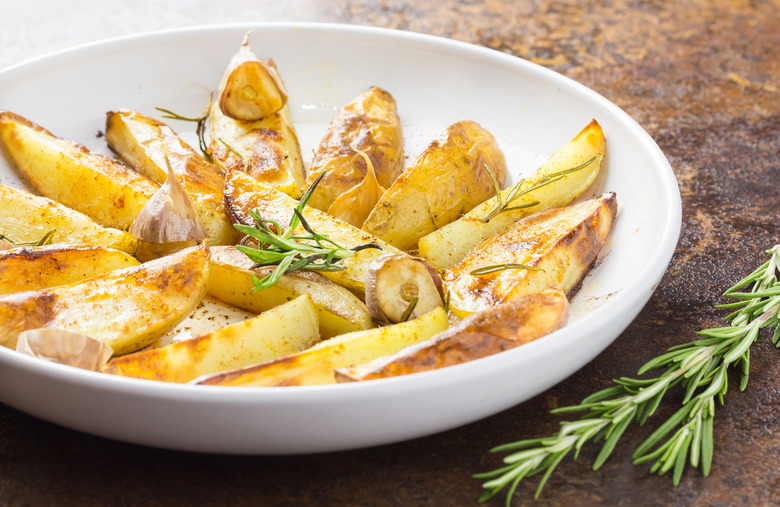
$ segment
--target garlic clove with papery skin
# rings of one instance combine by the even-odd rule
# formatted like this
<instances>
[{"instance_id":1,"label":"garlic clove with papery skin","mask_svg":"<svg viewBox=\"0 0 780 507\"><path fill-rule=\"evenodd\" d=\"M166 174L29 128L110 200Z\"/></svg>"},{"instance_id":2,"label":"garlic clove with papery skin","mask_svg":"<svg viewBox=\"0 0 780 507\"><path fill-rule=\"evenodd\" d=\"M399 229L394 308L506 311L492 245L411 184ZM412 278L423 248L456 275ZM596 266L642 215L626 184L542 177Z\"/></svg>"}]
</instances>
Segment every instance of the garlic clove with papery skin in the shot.
<instances>
[{"instance_id":1,"label":"garlic clove with papery skin","mask_svg":"<svg viewBox=\"0 0 780 507\"><path fill-rule=\"evenodd\" d=\"M139 248L136 257L142 261L148 260L192 246L209 237L199 217L196 209L171 167L169 159L166 154L165 159L168 170L168 176L165 182L144 206L134 220L129 230L130 234L140 240Z\"/></svg>"},{"instance_id":2,"label":"garlic clove with papery skin","mask_svg":"<svg viewBox=\"0 0 780 507\"><path fill-rule=\"evenodd\" d=\"M109 345L79 333L56 328L41 328L24 331L19 335L16 350L21 353L66 365L99 372L113 354L113 350Z\"/></svg>"},{"instance_id":3,"label":"garlic clove with papery skin","mask_svg":"<svg viewBox=\"0 0 780 507\"><path fill-rule=\"evenodd\" d=\"M367 170L364 179L358 184L348 190L337 198L328 209L327 213L356 227L361 228L366 219L386 189L379 184L370 157L363 151L354 148L357 153L356 157L361 156L365 161Z\"/></svg>"}]
</instances>

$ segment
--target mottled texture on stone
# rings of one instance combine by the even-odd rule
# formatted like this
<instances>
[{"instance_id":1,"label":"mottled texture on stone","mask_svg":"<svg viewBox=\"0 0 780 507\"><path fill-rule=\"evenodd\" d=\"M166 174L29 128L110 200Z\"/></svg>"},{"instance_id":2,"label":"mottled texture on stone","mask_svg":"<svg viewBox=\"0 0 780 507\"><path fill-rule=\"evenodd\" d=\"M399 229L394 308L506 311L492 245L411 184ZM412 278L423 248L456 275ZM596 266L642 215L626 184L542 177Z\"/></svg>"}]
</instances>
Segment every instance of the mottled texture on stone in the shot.
<instances>
[{"instance_id":1,"label":"mottled texture on stone","mask_svg":"<svg viewBox=\"0 0 780 507\"><path fill-rule=\"evenodd\" d=\"M625 109L653 136L672 164L684 199L682 233L671 267L643 312L605 353L561 384L527 402L483 421L427 438L372 449L298 457L233 457L169 452L113 442L63 429L0 405L0 504L7 505L432 505L473 505L482 490L471 474L498 466L501 458L486 451L497 444L554 433L561 418L548 413L552 407L574 404L618 376L633 375L643 363L675 344L694 339L697 329L718 325L725 312L713 308L723 291L764 260L763 251L780 241L780 8L779 0L637 0L583 1L447 0L436 2L389 0L189 1L29 1L4 10L0 20L0 67L67 46L140 31L217 22L272 21L319 21L383 26L434 34L483 45L545 65L590 87ZM675 408L665 403L645 427L630 430L607 463L597 472L589 469L598 450L588 445L578 461L565 460L549 481L538 506L780 505L780 354L763 335L751 354L750 385L741 395L732 377L726 406L717 411L714 464L709 479L690 469L676 489L668 476L648 475L649 465L632 466L631 451ZM514 505L531 505L537 478L519 484Z\"/></svg>"}]
</instances>

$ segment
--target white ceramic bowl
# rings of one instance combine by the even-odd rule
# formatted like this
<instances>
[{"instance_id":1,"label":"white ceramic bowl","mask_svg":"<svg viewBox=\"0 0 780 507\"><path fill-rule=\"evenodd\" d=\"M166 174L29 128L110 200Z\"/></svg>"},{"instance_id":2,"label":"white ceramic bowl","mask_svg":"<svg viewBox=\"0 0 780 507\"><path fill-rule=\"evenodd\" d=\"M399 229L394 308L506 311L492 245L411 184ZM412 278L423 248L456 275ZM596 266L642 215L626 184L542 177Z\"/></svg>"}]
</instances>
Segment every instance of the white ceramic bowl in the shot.
<instances>
[{"instance_id":1,"label":"white ceramic bowl","mask_svg":"<svg viewBox=\"0 0 780 507\"><path fill-rule=\"evenodd\" d=\"M669 263L679 234L681 210L679 191L669 164L649 135L618 107L589 89L550 70L500 52L431 36L375 28L322 24L258 24L251 42L260 57L273 57L289 89L290 106L307 159L338 108L371 85L379 85L395 95L405 130L408 156L414 156L447 125L462 119L473 119L492 131L499 141L515 174L529 173L595 117L603 127L609 144L605 170L587 196L615 190L619 206L618 219L596 266L573 301L571 321L565 328L527 345L463 365L391 379L332 386L269 388L234 388L167 384L98 374L37 360L0 347L0 402L58 424L105 437L166 448L227 453L277 454L343 450L406 440L460 426L509 408L553 386L595 357L627 327L648 300ZM193 116L202 112L228 61L238 47L247 26L230 25L183 29L128 37L75 48L0 71L0 108L17 112L62 137L77 140L98 151L108 152L100 136L106 111L125 106L155 116L155 105ZM8 162L0 157L0 184L24 186ZM173 123L177 131L193 130L190 124Z\"/></svg>"}]
</instances>

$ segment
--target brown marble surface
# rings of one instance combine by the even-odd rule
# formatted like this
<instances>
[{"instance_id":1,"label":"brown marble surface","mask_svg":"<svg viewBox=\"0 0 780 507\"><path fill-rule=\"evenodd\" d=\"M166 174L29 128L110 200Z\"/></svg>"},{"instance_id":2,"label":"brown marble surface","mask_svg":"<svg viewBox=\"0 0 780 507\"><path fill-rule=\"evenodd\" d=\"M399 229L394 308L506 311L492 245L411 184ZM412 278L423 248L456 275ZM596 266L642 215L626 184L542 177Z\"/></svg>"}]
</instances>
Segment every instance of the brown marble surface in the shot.
<instances>
[{"instance_id":1,"label":"brown marble surface","mask_svg":"<svg viewBox=\"0 0 780 507\"><path fill-rule=\"evenodd\" d=\"M724 313L713 309L721 292L764 260L763 251L780 241L780 3L776 0L665 0L559 1L534 0L352 1L223 1L59 2L34 0L7 6L0 18L0 67L55 49L110 36L167 27L231 21L319 21L373 25L436 34L483 45L546 65L589 86L627 111L654 137L675 170L683 198L682 234L669 270L643 312L606 352L567 380L524 404L465 427L408 442L358 451L294 457L230 457L163 451L105 440L55 426L0 405L0 505L473 505L482 489L470 474L500 465L499 458L486 452L496 444L554 433L561 418L548 414L550 408L575 403L616 377L634 374L639 366L671 345L691 340L698 329L717 325ZM689 469L676 489L668 476L649 475L647 466L632 466L630 454L654 426L630 429L608 462L598 472L590 469L597 449L587 446L578 461L565 460L550 480L538 505L780 505L780 354L763 334L751 355L750 386L741 394L734 382L715 420L715 455L710 478ZM536 478L520 484L513 505L531 505ZM655 420L671 415L674 407L665 403Z\"/></svg>"}]
</instances>

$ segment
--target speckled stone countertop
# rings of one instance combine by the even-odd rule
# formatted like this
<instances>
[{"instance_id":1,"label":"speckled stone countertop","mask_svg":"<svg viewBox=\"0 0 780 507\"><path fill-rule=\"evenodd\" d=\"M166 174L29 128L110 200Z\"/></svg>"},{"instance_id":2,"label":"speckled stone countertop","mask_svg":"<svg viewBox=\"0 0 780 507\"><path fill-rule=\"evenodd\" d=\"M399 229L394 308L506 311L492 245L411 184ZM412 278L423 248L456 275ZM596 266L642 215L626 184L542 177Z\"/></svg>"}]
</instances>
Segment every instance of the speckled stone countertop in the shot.
<instances>
[{"instance_id":1,"label":"speckled stone countertop","mask_svg":"<svg viewBox=\"0 0 780 507\"><path fill-rule=\"evenodd\" d=\"M105 440L55 426L0 405L0 505L474 505L482 490L471 474L499 466L499 458L487 452L493 445L554 433L561 418L549 414L550 408L577 403L585 396L608 385L609 379L633 375L644 362L675 344L691 340L698 329L717 325L724 314L712 306L721 302L720 293L764 260L763 251L780 241L780 2L776 0L624 0L600 1L492 0L478 1L318 0L138 1L52 1L4 2L0 22L0 68L62 48L108 37L172 27L244 21L316 21L372 25L435 34L486 46L545 65L594 89L628 112L649 132L667 156L677 176L684 204L681 238L668 271L645 309L625 332L595 360L562 383L523 404L471 425L414 441L357 451L293 457L231 457L164 451ZM751 353L750 385L740 394L733 378L726 404L715 416L715 455L710 478L689 469L676 489L669 478L649 474L649 466L632 466L631 453L653 428L637 428L627 433L611 458L599 471L590 470L597 448L587 446L577 461L565 460L550 479L538 505L780 505L780 353L764 335ZM532 505L536 479L519 485L513 504ZM674 408L666 403L655 418L670 416Z\"/></svg>"}]
</instances>

